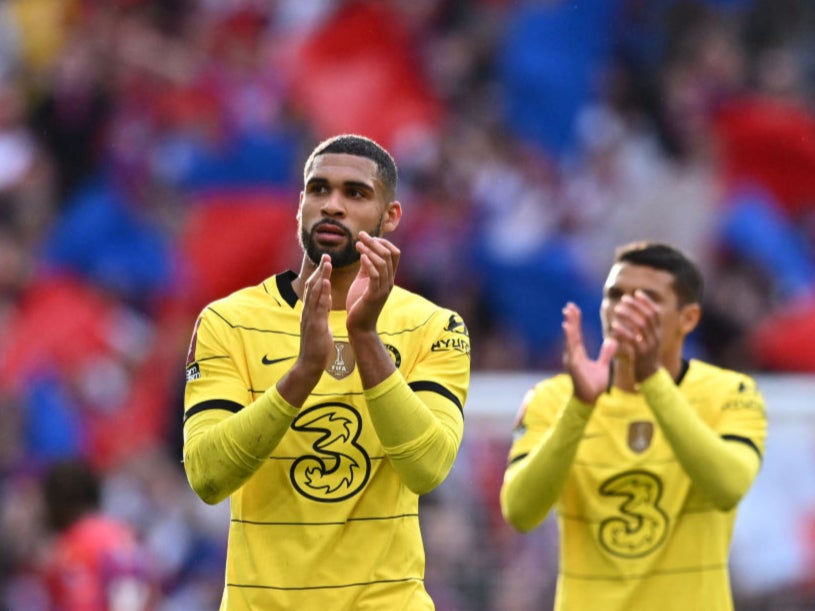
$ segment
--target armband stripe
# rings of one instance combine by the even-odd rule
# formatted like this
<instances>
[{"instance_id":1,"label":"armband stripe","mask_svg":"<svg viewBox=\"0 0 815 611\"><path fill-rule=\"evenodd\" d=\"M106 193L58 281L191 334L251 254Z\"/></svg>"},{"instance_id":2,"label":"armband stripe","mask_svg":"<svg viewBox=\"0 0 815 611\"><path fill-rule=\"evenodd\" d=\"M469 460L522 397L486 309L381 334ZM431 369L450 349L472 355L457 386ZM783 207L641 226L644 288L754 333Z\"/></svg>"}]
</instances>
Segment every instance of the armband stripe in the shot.
<instances>
[{"instance_id":1,"label":"armband stripe","mask_svg":"<svg viewBox=\"0 0 815 611\"><path fill-rule=\"evenodd\" d=\"M220 409L236 413L241 410L243 406L238 403L231 401L219 399L214 400L210 400L199 403L193 406L184 413L183 424L192 416L201 412L214 409Z\"/></svg>"},{"instance_id":2,"label":"armband stripe","mask_svg":"<svg viewBox=\"0 0 815 611\"><path fill-rule=\"evenodd\" d=\"M443 396L455 404L463 414L463 406L457 397L449 390L443 386L435 382L425 381L410 382L408 385L414 392L425 391L434 392Z\"/></svg>"},{"instance_id":3,"label":"armband stripe","mask_svg":"<svg viewBox=\"0 0 815 611\"><path fill-rule=\"evenodd\" d=\"M735 435L725 434L727 435L722 435L722 439L729 441L733 441L743 443L749 446L756 452L760 459L763 459L761 452L754 442L750 439L745 437Z\"/></svg>"}]
</instances>

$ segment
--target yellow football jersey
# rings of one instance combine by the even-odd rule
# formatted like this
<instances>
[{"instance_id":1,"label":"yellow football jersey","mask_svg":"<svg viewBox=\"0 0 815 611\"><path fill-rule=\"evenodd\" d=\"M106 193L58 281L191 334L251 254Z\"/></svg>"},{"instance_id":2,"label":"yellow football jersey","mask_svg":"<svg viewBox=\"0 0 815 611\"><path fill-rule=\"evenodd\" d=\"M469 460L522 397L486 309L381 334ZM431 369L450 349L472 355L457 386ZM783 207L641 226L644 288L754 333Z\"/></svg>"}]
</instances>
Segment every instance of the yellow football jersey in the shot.
<instances>
[{"instance_id":1,"label":"yellow football jersey","mask_svg":"<svg viewBox=\"0 0 815 611\"><path fill-rule=\"evenodd\" d=\"M418 495L408 489L391 466L370 421L352 348L347 339L344 311L330 311L329 320L335 343L335 358L268 460L232 497L225 591L221 608L230 610L267 609L329 610L354 609L433 609L433 604L424 588L424 554L418 518ZM209 305L199 317L188 357L185 411L187 419L225 400L242 407L252 402L287 373L299 353L301 303L290 286L295 274L288 271ZM466 398L470 372L469 337L460 316L408 291L395 286L379 318L378 331L399 372L416 393L439 393L462 410Z\"/></svg>"},{"instance_id":2,"label":"yellow football jersey","mask_svg":"<svg viewBox=\"0 0 815 611\"><path fill-rule=\"evenodd\" d=\"M693 486L658 427L653 414L641 396L613 388L599 398L584 431L567 482L556 503L561 542L556 611L610 610L724 611L733 609L727 562L736 510L720 511ZM704 422L724 438L744 442L763 455L766 432L764 400L749 376L692 360L679 385L679 391ZM554 424L573 391L570 377L562 374L539 383L528 395L510 452L510 463L518 460L530 452Z\"/></svg>"}]
</instances>

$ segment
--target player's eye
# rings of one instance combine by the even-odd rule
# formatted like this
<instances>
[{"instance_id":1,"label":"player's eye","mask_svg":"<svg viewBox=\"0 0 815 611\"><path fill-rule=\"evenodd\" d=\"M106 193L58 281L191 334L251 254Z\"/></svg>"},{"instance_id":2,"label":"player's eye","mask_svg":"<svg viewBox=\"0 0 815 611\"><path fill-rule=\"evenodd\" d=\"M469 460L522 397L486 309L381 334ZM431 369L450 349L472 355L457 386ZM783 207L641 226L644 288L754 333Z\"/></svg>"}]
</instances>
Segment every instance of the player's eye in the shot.
<instances>
[{"instance_id":1,"label":"player's eye","mask_svg":"<svg viewBox=\"0 0 815 611\"><path fill-rule=\"evenodd\" d=\"M612 301L619 301L623 295L622 291L616 288L611 288L606 291L606 298Z\"/></svg>"}]
</instances>

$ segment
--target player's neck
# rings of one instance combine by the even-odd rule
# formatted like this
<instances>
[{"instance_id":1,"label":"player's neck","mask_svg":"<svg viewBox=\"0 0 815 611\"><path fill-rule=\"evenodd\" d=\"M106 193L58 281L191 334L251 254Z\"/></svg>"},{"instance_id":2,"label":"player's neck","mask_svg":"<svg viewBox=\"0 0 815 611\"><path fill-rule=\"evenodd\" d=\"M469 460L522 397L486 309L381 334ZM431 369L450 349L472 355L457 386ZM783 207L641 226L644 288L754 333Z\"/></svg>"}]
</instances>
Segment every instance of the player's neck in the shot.
<instances>
[{"instance_id":1,"label":"player's neck","mask_svg":"<svg viewBox=\"0 0 815 611\"><path fill-rule=\"evenodd\" d=\"M338 268L333 268L331 276L332 298L332 310L346 310L346 300L349 289L351 285L358 273L360 265L358 263Z\"/></svg>"}]
</instances>

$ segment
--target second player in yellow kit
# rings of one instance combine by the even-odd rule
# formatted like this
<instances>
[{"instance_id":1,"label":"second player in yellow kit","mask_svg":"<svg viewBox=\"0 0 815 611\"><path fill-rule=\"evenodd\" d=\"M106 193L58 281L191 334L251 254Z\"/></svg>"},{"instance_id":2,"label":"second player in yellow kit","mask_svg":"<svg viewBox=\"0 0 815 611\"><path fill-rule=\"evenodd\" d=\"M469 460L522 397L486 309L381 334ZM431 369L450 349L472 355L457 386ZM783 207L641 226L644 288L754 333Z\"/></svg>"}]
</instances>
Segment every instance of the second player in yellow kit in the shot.
<instances>
[{"instance_id":1,"label":"second player in yellow kit","mask_svg":"<svg viewBox=\"0 0 815 611\"><path fill-rule=\"evenodd\" d=\"M587 359L580 332L580 311L570 303L564 310L566 372L537 384L523 401L502 490L502 509L510 523L524 532L537 526L553 507L557 510L561 549L556 601L556 611L606 610L611 611L689 610L726 611L733 609L727 562L737 505L750 486L760 466L767 432L763 398L749 376L681 356L684 339L698 323L702 281L694 265L671 246L645 243L622 248L606 282L602 310L605 342L597 362Z\"/></svg>"}]
</instances>

